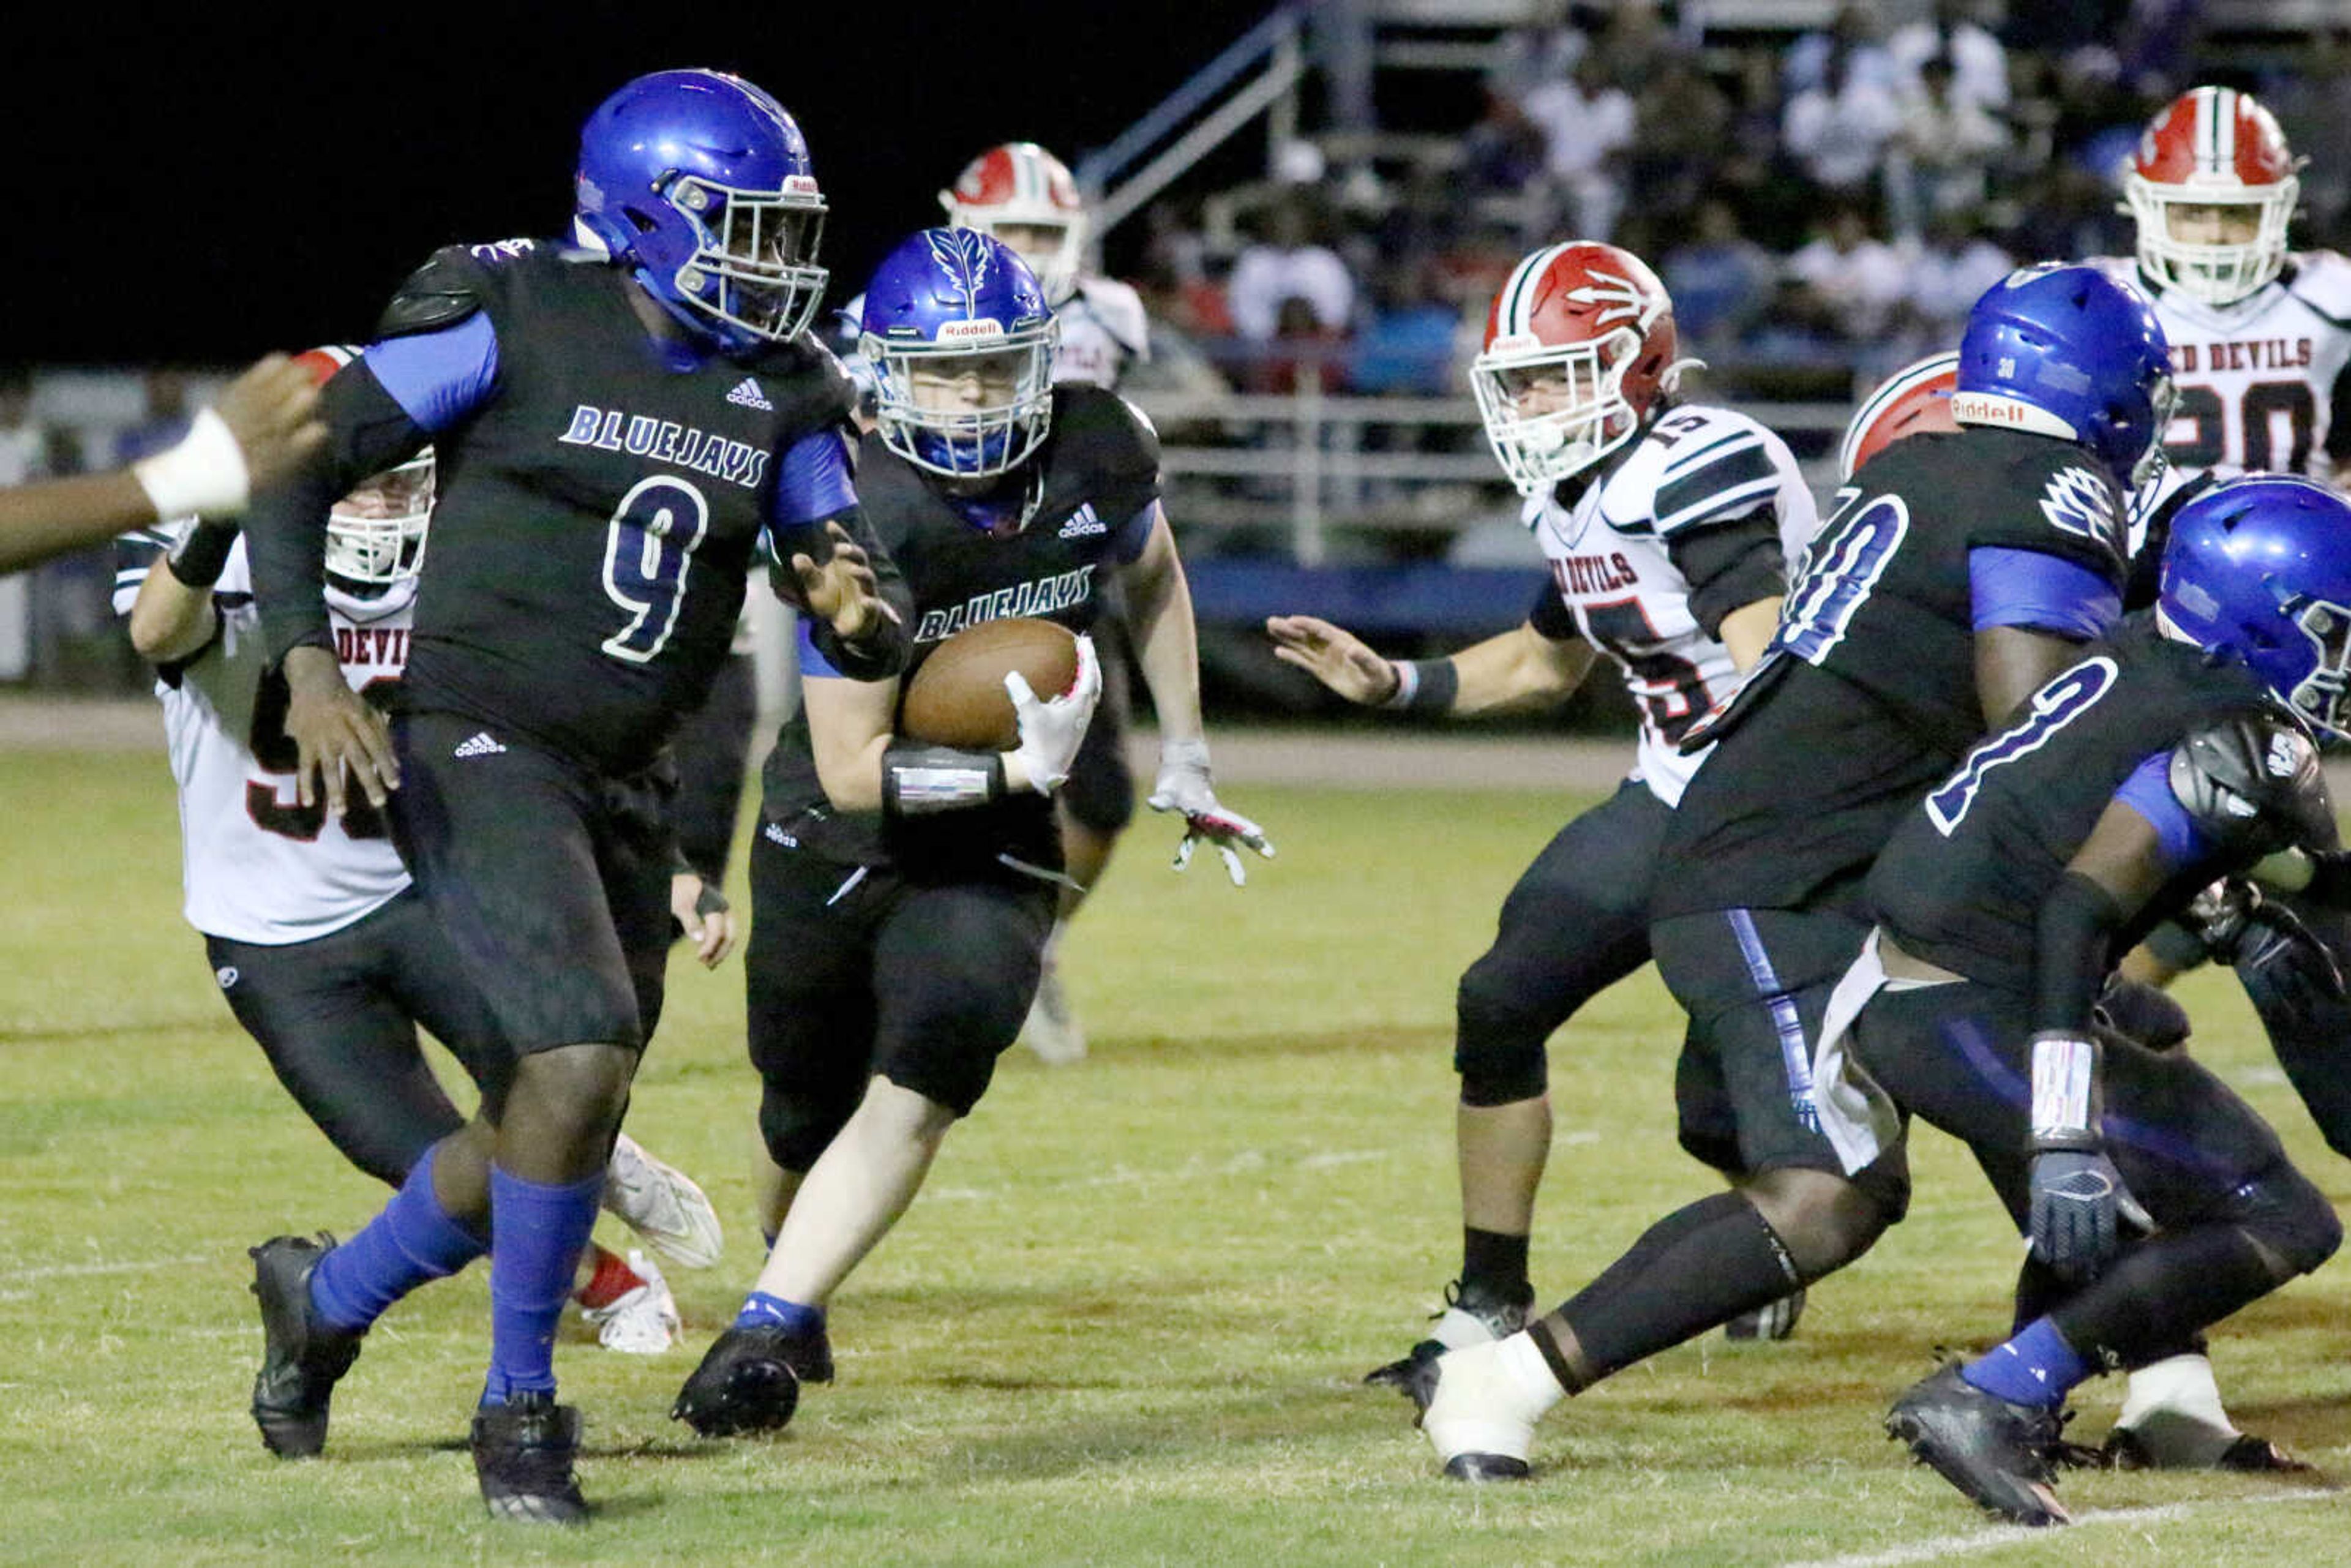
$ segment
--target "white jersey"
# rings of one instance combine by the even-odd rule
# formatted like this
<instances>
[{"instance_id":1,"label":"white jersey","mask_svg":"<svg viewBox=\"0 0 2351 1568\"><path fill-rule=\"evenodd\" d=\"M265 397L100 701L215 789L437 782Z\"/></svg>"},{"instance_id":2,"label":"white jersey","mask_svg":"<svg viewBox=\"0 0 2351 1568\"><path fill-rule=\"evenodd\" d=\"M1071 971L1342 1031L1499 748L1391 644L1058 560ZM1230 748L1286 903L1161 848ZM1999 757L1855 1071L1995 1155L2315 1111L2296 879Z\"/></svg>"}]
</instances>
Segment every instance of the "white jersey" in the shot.
<instances>
[{"instance_id":1,"label":"white jersey","mask_svg":"<svg viewBox=\"0 0 2351 1568\"><path fill-rule=\"evenodd\" d=\"M379 818L362 798L339 821L319 805L300 807L282 720L283 684L263 682L265 647L259 635L244 539L238 539L213 591L220 625L214 641L184 664L164 669L154 690L164 706L171 764L177 782L183 830L184 913L191 925L206 935L259 945L287 945L324 936L354 923L401 893L411 881ZM329 619L346 677L357 691L397 681L404 669L416 588L414 580L394 586L381 601L359 601L329 590ZM148 530L126 539L114 589L117 612L126 614L172 529Z\"/></svg>"},{"instance_id":2,"label":"white jersey","mask_svg":"<svg viewBox=\"0 0 2351 1568\"><path fill-rule=\"evenodd\" d=\"M1690 605L1690 585L1670 558L1670 543L1768 507L1775 515L1782 558L1792 570L1818 524L1815 503L1785 442L1750 417L1720 408L1691 404L1662 416L1603 477L1565 505L1550 494L1527 502L1522 514L1549 561L1559 601L1583 636L1616 664L1641 717L1635 777L1668 807L1675 805L1706 754L1683 756L1677 746L1690 727L1729 699L1740 678L1727 647L1700 629Z\"/></svg>"},{"instance_id":3,"label":"white jersey","mask_svg":"<svg viewBox=\"0 0 2351 1568\"><path fill-rule=\"evenodd\" d=\"M2164 440L2165 453L2175 469L2277 470L2332 480L2351 451L2351 429L2335 429L2335 399L2351 392L2344 374L2351 363L2351 260L2331 250L2294 253L2279 277L2242 301L2214 308L2176 288L2158 289L2131 259L2098 258L2094 265L2148 295L2168 340L2180 402Z\"/></svg>"},{"instance_id":4,"label":"white jersey","mask_svg":"<svg viewBox=\"0 0 2351 1568\"><path fill-rule=\"evenodd\" d=\"M1051 379L1055 383L1083 382L1113 391L1128 365L1149 360L1147 318L1137 292L1127 284L1106 278L1085 276L1078 278L1073 295L1054 308L1061 331L1051 366Z\"/></svg>"}]
</instances>

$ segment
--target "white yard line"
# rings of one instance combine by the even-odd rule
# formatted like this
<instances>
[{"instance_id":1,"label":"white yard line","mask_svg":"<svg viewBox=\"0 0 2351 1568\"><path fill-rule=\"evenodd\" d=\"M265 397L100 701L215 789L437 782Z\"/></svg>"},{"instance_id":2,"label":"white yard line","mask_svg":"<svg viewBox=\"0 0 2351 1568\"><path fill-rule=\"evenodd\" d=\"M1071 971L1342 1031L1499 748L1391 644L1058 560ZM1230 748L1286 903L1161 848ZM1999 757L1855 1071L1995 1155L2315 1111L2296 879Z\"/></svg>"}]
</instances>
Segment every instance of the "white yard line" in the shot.
<instances>
[{"instance_id":1,"label":"white yard line","mask_svg":"<svg viewBox=\"0 0 2351 1568\"><path fill-rule=\"evenodd\" d=\"M56 1265L26 1266L0 1262L0 1277L14 1281L21 1281L130 1273L214 1260L215 1254L205 1253L128 1261Z\"/></svg>"},{"instance_id":2,"label":"white yard line","mask_svg":"<svg viewBox=\"0 0 2351 1568\"><path fill-rule=\"evenodd\" d=\"M1908 1565L1938 1563L2002 1548L2030 1540L2055 1540L2057 1531L2001 1524L1964 1534L1931 1539L1880 1551L1782 1564L1782 1568L1905 1568ZM2074 1515L2073 1531L2115 1524L2134 1527L2173 1521L2212 1511L2263 1505L2340 1500L2341 1494L2330 1489L2265 1493L2245 1498L2220 1498L2131 1509L2089 1511Z\"/></svg>"}]
</instances>

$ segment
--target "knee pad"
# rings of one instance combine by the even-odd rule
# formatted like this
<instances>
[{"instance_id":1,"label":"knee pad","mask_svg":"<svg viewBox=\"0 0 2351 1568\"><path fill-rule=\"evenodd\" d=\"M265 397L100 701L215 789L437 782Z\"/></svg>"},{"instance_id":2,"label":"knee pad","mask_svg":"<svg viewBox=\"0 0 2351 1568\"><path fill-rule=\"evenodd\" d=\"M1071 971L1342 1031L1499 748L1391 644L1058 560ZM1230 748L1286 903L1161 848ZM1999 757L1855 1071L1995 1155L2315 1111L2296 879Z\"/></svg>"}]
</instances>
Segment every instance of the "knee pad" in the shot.
<instances>
[{"instance_id":1,"label":"knee pad","mask_svg":"<svg viewBox=\"0 0 2351 1568\"><path fill-rule=\"evenodd\" d=\"M1537 1097L1548 1089L1547 1041L1553 1023L1531 1015L1516 988L1489 962L1490 955L1466 970L1457 988L1457 1038L1453 1064L1461 1080L1461 1103L1476 1107L1496 1106Z\"/></svg>"},{"instance_id":2,"label":"knee pad","mask_svg":"<svg viewBox=\"0 0 2351 1568\"><path fill-rule=\"evenodd\" d=\"M998 1055L1011 1042L1008 1036L1000 1043L983 1042L966 1031L929 1030L877 1053L875 1071L896 1084L952 1111L959 1118L968 1114L989 1086Z\"/></svg>"},{"instance_id":3,"label":"knee pad","mask_svg":"<svg viewBox=\"0 0 2351 1568\"><path fill-rule=\"evenodd\" d=\"M1802 1282L1808 1284L1859 1258L1885 1230L1892 1218L1877 1200L1861 1186L1823 1171L1786 1166L1760 1173L1743 1184L1743 1189L1786 1254Z\"/></svg>"},{"instance_id":4,"label":"knee pad","mask_svg":"<svg viewBox=\"0 0 2351 1568\"><path fill-rule=\"evenodd\" d=\"M2114 1031L2150 1050L2160 1051L2173 1050L2189 1038L2190 1023L2187 1012L2176 999L2159 988L2117 977L2111 980L2096 1003L2098 1019Z\"/></svg>"},{"instance_id":5,"label":"knee pad","mask_svg":"<svg viewBox=\"0 0 2351 1568\"><path fill-rule=\"evenodd\" d=\"M2296 1273L2309 1273L2324 1264L2338 1249L2343 1239L2342 1222L2322 1192L2290 1165L2279 1165L2240 1185L2231 1195L2231 1218L2261 1246L2283 1260Z\"/></svg>"},{"instance_id":6,"label":"knee pad","mask_svg":"<svg viewBox=\"0 0 2351 1568\"><path fill-rule=\"evenodd\" d=\"M771 1161L787 1171L804 1174L810 1169L854 1112L860 1096L853 1089L844 1092L811 1092L769 1085L763 1088L758 1117L760 1133Z\"/></svg>"}]
</instances>

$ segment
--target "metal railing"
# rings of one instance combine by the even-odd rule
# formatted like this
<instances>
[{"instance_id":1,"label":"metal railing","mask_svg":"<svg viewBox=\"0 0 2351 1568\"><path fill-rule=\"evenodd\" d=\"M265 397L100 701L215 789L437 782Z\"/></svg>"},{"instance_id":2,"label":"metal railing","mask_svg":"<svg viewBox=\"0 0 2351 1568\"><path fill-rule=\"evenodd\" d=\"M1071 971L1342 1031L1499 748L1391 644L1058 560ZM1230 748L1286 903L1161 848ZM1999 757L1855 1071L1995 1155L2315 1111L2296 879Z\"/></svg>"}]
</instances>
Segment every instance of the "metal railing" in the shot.
<instances>
[{"instance_id":1,"label":"metal railing","mask_svg":"<svg viewBox=\"0 0 2351 1568\"><path fill-rule=\"evenodd\" d=\"M1290 555L1301 565L1320 566L1332 559L1334 537L1346 532L1447 531L1515 502L1481 436L1476 406L1468 397L1351 396L1325 392L1309 376L1294 392L1280 394L1137 393L1135 401L1163 431L1163 469L1174 519L1181 526L1209 528L1269 528L1285 536ZM1834 447L1853 410L1843 401L1738 403L1739 407L1813 456L1805 461L1806 477L1823 492L1833 483Z\"/></svg>"},{"instance_id":2,"label":"metal railing","mask_svg":"<svg viewBox=\"0 0 2351 1568\"><path fill-rule=\"evenodd\" d=\"M1082 156L1073 172L1092 207L1094 237L1109 233L1260 113L1267 115L1269 150L1295 138L1298 130L1297 89L1306 71L1302 8L1285 5L1275 9L1105 147Z\"/></svg>"}]
</instances>

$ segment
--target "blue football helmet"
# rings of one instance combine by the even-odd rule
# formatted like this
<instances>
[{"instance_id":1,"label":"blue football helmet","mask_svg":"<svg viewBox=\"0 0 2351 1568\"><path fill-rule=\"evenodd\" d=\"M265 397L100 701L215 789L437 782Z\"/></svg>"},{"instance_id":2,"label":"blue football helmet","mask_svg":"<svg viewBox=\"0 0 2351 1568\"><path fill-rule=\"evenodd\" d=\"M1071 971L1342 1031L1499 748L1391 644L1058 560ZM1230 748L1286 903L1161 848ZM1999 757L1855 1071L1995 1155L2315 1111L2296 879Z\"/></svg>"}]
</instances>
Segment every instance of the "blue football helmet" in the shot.
<instances>
[{"instance_id":1,"label":"blue football helmet","mask_svg":"<svg viewBox=\"0 0 2351 1568\"><path fill-rule=\"evenodd\" d=\"M1046 439L1051 421L1050 364L1060 328L1032 271L1008 246L976 230L933 228L920 231L898 246L882 263L865 289L859 350L875 377L877 428L887 446L926 472L966 480L1002 475L1020 465Z\"/></svg>"},{"instance_id":2,"label":"blue football helmet","mask_svg":"<svg viewBox=\"0 0 2351 1568\"><path fill-rule=\"evenodd\" d=\"M1951 413L1958 423L2022 430L2076 442L2090 450L2126 490L2135 490L2161 471L2160 438L2174 402L2168 340L2149 302L2134 288L2090 267L2045 264L2019 269L1986 292L1973 307L1962 336Z\"/></svg>"},{"instance_id":3,"label":"blue football helmet","mask_svg":"<svg viewBox=\"0 0 2351 1568\"><path fill-rule=\"evenodd\" d=\"M707 69L653 72L627 83L596 109L583 126L575 189L575 234L632 267L638 281L675 317L702 338L731 354L792 339L808 326L821 298L829 275L816 261L826 204L813 174L804 139L791 116L766 91L740 78Z\"/></svg>"},{"instance_id":4,"label":"blue football helmet","mask_svg":"<svg viewBox=\"0 0 2351 1568\"><path fill-rule=\"evenodd\" d=\"M2241 658L2288 708L2332 741L2345 741L2351 716L2351 502L2327 486L2300 477L2262 475L2224 482L2183 505L2173 518L2159 575L2158 612L2169 628L2206 646Z\"/></svg>"}]
</instances>

